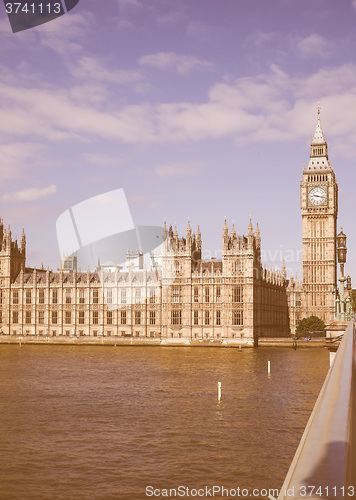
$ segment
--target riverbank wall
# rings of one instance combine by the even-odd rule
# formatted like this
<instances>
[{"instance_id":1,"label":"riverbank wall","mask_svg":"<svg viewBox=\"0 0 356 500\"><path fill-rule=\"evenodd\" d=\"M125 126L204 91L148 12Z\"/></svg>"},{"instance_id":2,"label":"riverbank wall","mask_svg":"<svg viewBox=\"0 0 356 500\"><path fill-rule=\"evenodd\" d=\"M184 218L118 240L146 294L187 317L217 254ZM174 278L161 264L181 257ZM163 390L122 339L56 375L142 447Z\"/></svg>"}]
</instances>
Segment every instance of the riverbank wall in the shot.
<instances>
[{"instance_id":1,"label":"riverbank wall","mask_svg":"<svg viewBox=\"0 0 356 500\"><path fill-rule=\"evenodd\" d=\"M211 347L234 348L248 348L255 347L251 339L246 340L242 339L213 339L209 340L193 339L167 339L151 338L93 337L89 337L59 336L55 337L49 336L26 336L0 335L0 344L36 345L67 345L86 346L90 345L111 346L148 346L171 347ZM293 347L293 338L259 338L258 343L260 347ZM324 347L330 344L324 339L298 339L296 343L298 347Z\"/></svg>"}]
</instances>

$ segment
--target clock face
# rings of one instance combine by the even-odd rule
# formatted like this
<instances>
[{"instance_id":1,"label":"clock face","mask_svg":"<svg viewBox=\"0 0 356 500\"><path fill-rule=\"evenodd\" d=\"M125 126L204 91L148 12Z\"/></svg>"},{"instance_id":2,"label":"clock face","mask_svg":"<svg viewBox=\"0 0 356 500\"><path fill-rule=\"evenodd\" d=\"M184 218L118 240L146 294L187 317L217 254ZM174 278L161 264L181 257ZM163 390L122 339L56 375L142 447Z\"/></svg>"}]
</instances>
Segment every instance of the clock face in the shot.
<instances>
[{"instance_id":1,"label":"clock face","mask_svg":"<svg viewBox=\"0 0 356 500\"><path fill-rule=\"evenodd\" d=\"M324 204L327 198L327 194L325 190L323 188L319 187L314 187L309 193L309 200L312 204L317 205L319 205Z\"/></svg>"}]
</instances>

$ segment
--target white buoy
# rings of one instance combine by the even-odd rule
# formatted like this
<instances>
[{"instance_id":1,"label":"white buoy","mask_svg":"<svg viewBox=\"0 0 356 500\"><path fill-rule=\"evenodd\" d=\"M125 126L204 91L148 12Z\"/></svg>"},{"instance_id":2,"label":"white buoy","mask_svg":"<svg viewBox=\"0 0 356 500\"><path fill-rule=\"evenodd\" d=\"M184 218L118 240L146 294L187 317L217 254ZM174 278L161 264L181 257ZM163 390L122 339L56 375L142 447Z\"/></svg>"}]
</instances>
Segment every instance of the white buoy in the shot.
<instances>
[{"instance_id":1,"label":"white buoy","mask_svg":"<svg viewBox=\"0 0 356 500\"><path fill-rule=\"evenodd\" d=\"M271 364L269 359L268 361L268 374L270 374L271 370Z\"/></svg>"},{"instance_id":2,"label":"white buoy","mask_svg":"<svg viewBox=\"0 0 356 500\"><path fill-rule=\"evenodd\" d=\"M218 382L218 401L221 401L221 382Z\"/></svg>"}]
</instances>

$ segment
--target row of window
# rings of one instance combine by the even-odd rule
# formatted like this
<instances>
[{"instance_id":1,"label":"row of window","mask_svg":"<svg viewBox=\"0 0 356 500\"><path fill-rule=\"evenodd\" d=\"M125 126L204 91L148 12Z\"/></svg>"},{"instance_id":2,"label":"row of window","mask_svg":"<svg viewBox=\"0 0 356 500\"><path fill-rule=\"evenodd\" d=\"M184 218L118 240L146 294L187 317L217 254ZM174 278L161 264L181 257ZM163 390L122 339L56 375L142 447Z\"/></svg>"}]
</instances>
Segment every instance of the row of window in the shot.
<instances>
[{"instance_id":1,"label":"row of window","mask_svg":"<svg viewBox=\"0 0 356 500\"><path fill-rule=\"evenodd\" d=\"M113 289L105 289L104 294L106 304L113 304L115 296ZM71 304L73 296L72 289L67 288L64 293L64 303ZM33 299L33 294L31 289L25 289L25 304L31 304ZM120 304L126 304L127 302L128 295L126 289L120 289ZM38 304L45 304L45 289L38 289ZM51 289L51 304L57 304L59 295L57 289ZM99 304L99 289L92 289L92 304ZM78 304L85 304L86 291L80 289L78 292ZM142 299L142 292L141 288L135 288L134 302L140 303ZM156 289L149 289L149 303L155 303ZM19 303L19 290L13 290L12 296L14 305ZM2 303L2 289L0 292L0 303Z\"/></svg>"},{"instance_id":2,"label":"row of window","mask_svg":"<svg viewBox=\"0 0 356 500\"><path fill-rule=\"evenodd\" d=\"M326 182L329 180L328 175L329 174L310 174L312 175L308 175L308 182Z\"/></svg>"},{"instance_id":3,"label":"row of window","mask_svg":"<svg viewBox=\"0 0 356 500\"><path fill-rule=\"evenodd\" d=\"M176 275L182 275L183 273L183 268L180 262L176 261L173 267L171 265L171 271ZM237 260L233 262L232 266L232 270L235 274L236 273L243 271L244 266L243 265L243 261L239 261Z\"/></svg>"},{"instance_id":4,"label":"row of window","mask_svg":"<svg viewBox=\"0 0 356 500\"><path fill-rule=\"evenodd\" d=\"M232 325L242 325L243 323L243 310L236 310L232 311ZM210 325L211 319L211 315L209 311L204 311L204 324L206 325ZM216 311L215 314L215 324L218 326L222 325L221 324L221 311ZM198 325L199 323L199 316L198 311L194 311L194 325Z\"/></svg>"},{"instance_id":5,"label":"row of window","mask_svg":"<svg viewBox=\"0 0 356 500\"><path fill-rule=\"evenodd\" d=\"M232 311L232 325L236 326L237 325L243 325L243 311L244 310L241 309ZM181 310L171 310L171 324L176 325L182 325L182 314ZM203 317L205 326L209 326L213 324L213 316L210 311L206 310ZM215 326L221 326L221 311L219 310L215 312ZM199 325L199 311L197 310L193 312L193 325L195 326Z\"/></svg>"},{"instance_id":6,"label":"row of window","mask_svg":"<svg viewBox=\"0 0 356 500\"><path fill-rule=\"evenodd\" d=\"M326 147L324 150L324 147L314 147L312 148L313 152L313 156L325 156L326 154Z\"/></svg>"},{"instance_id":7,"label":"row of window","mask_svg":"<svg viewBox=\"0 0 356 500\"><path fill-rule=\"evenodd\" d=\"M239 309L232 311L232 325L243 325L243 309ZM176 325L182 325L182 311L179 309L171 311L171 324ZM210 311L206 310L203 317L205 326L212 324L213 315ZM65 311L63 316L64 324L72 324L73 314L72 316L72 311ZM142 324L143 318L140 311L134 311L134 324L138 325ZM24 324L32 324L33 315L31 311L25 311L24 318ZM99 311L92 311L91 316L91 323L95 325L99 324ZM37 316L37 324L45 324L45 311L38 311ZM149 325L156 325L156 311L149 311ZM59 316L57 311L51 311L51 324L58 324ZM106 324L110 325L113 324L113 311L106 311ZM120 324L123 325L127 324L127 311L121 311L120 316ZM19 311L12 311L12 324L19 324ZM85 324L85 311L78 311L78 324ZM221 324L221 311L215 311L215 325L220 326ZM193 325L199 325L199 311L195 310L193 316ZM2 313L0 310L0 324L3 320Z\"/></svg>"},{"instance_id":8,"label":"row of window","mask_svg":"<svg viewBox=\"0 0 356 500\"><path fill-rule=\"evenodd\" d=\"M243 289L241 285L237 285L232 287L232 302L238 303L243 301ZM172 302L179 303L177 302L182 302L182 286L172 286ZM206 303L210 302L213 297L212 291L210 287L206 286L203 289L203 299ZM221 287L216 285L215 290L215 302L220 303L221 301ZM193 300L195 303L199 302L199 287L195 286L193 292Z\"/></svg>"},{"instance_id":9,"label":"row of window","mask_svg":"<svg viewBox=\"0 0 356 500\"><path fill-rule=\"evenodd\" d=\"M311 220L309 221L311 233L311 237L314 238L324 238L327 234L326 235L325 224L325 219L320 219L322 220Z\"/></svg>"},{"instance_id":10,"label":"row of window","mask_svg":"<svg viewBox=\"0 0 356 500\"><path fill-rule=\"evenodd\" d=\"M325 266L310 266L307 270L307 279L309 283L317 283L321 284L326 283L326 271Z\"/></svg>"},{"instance_id":11,"label":"row of window","mask_svg":"<svg viewBox=\"0 0 356 500\"><path fill-rule=\"evenodd\" d=\"M310 245L309 249L308 256L310 260L319 261L325 261L326 259L326 247L325 243L320 242L314 243L313 241Z\"/></svg>"},{"instance_id":12,"label":"row of window","mask_svg":"<svg viewBox=\"0 0 356 500\"><path fill-rule=\"evenodd\" d=\"M325 306L326 304L326 295L325 293L315 292L310 294L311 296L311 306Z\"/></svg>"},{"instance_id":13,"label":"row of window","mask_svg":"<svg viewBox=\"0 0 356 500\"><path fill-rule=\"evenodd\" d=\"M65 324L71 324L73 316L71 311L65 311L63 316ZM91 323L95 325L99 324L99 311L92 311L91 316ZM25 311L24 321L27 325L32 323L33 316L31 311ZM37 320L38 324L45 324L45 311L38 311L37 316ZM59 315L57 311L51 311L51 324L58 324ZM149 324L152 325L156 324L156 311L149 311ZM78 324L85 324L85 311L78 311ZM106 324L113 324L113 311L106 311ZM12 323L16 325L19 321L19 311L12 311ZM141 324L141 311L135 311L134 320L134 324ZM127 315L126 311L121 311L120 318L120 324L127 324ZM0 323L2 323L2 313L0 310Z\"/></svg>"},{"instance_id":14,"label":"row of window","mask_svg":"<svg viewBox=\"0 0 356 500\"><path fill-rule=\"evenodd\" d=\"M139 331L131 332L132 331L127 332L123 330L119 332L108 330L102 333L97 330L93 330L89 335L94 337L101 336L105 336L109 337L113 336L130 337L142 337L151 338L160 337L159 333L154 331L146 332ZM77 334L70 330L65 330L62 335L56 330L51 330L50 336L54 337L58 335L60 336L89 336L84 330L79 330ZM47 335L44 330L38 330L37 335L41 336ZM29 336L32 335L31 330L25 330L24 334ZM19 332L13 329L12 334L17 336Z\"/></svg>"},{"instance_id":15,"label":"row of window","mask_svg":"<svg viewBox=\"0 0 356 500\"><path fill-rule=\"evenodd\" d=\"M232 288L232 303L238 303L243 301L243 291L242 286L238 285ZM172 286L172 302L177 303L182 302L182 286ZM114 294L112 289L107 289L105 292L105 300L107 304L114 304ZM72 304L72 289L65 289L64 302L66 304ZM211 301L212 295L210 287L206 286L204 289L204 302L208 303ZM38 289L38 304L45 304L45 289ZM51 292L51 304L58 304L58 290L54 288ZM92 292L92 304L99 304L99 290L95 288ZM30 305L32 302L32 290L28 289L25 292L25 304ZM139 288L135 288L135 303L141 303L142 297L142 290ZM78 304L85 304L85 290L78 290ZM127 289L120 289L121 300L120 304L127 304ZM217 286L215 289L215 301L220 304L221 301L221 287ZM19 290L13 290L12 299L13 297L13 304L19 304ZM199 287L195 286L193 293L193 301L197 303L199 300ZM149 303L155 303L155 289L150 289L149 298ZM0 290L0 303L2 303L2 290Z\"/></svg>"}]
</instances>

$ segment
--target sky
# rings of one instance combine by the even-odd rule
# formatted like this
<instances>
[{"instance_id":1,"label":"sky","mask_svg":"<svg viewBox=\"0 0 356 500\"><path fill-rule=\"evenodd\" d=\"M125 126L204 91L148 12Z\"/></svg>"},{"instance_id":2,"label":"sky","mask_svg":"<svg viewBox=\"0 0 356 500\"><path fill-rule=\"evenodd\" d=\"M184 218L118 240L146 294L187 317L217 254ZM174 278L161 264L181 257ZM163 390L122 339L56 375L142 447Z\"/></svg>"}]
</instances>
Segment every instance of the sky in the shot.
<instances>
[{"instance_id":1,"label":"sky","mask_svg":"<svg viewBox=\"0 0 356 500\"><path fill-rule=\"evenodd\" d=\"M194 232L200 224L204 257L221 256L222 232L225 216L230 231L233 223L239 235L246 234L250 216L255 228L257 221L261 231L263 260L268 267L279 267L284 257L288 272L302 277L300 191L303 164L308 162L311 141L317 122L317 104L320 100L322 128L328 143L329 156L339 184L339 222L348 237L348 260L345 271L356 279L356 232L354 227L356 174L356 0L123 0L81 0L77 6L58 20L13 34L2 3L0 8L0 213L6 226L10 224L13 236L20 238L23 226L27 237L27 265L57 268L61 261L56 234L56 220L67 209L91 197L116 189L124 189L134 223L140 225L176 224L180 235L185 235L188 217Z\"/></svg>"}]
</instances>

